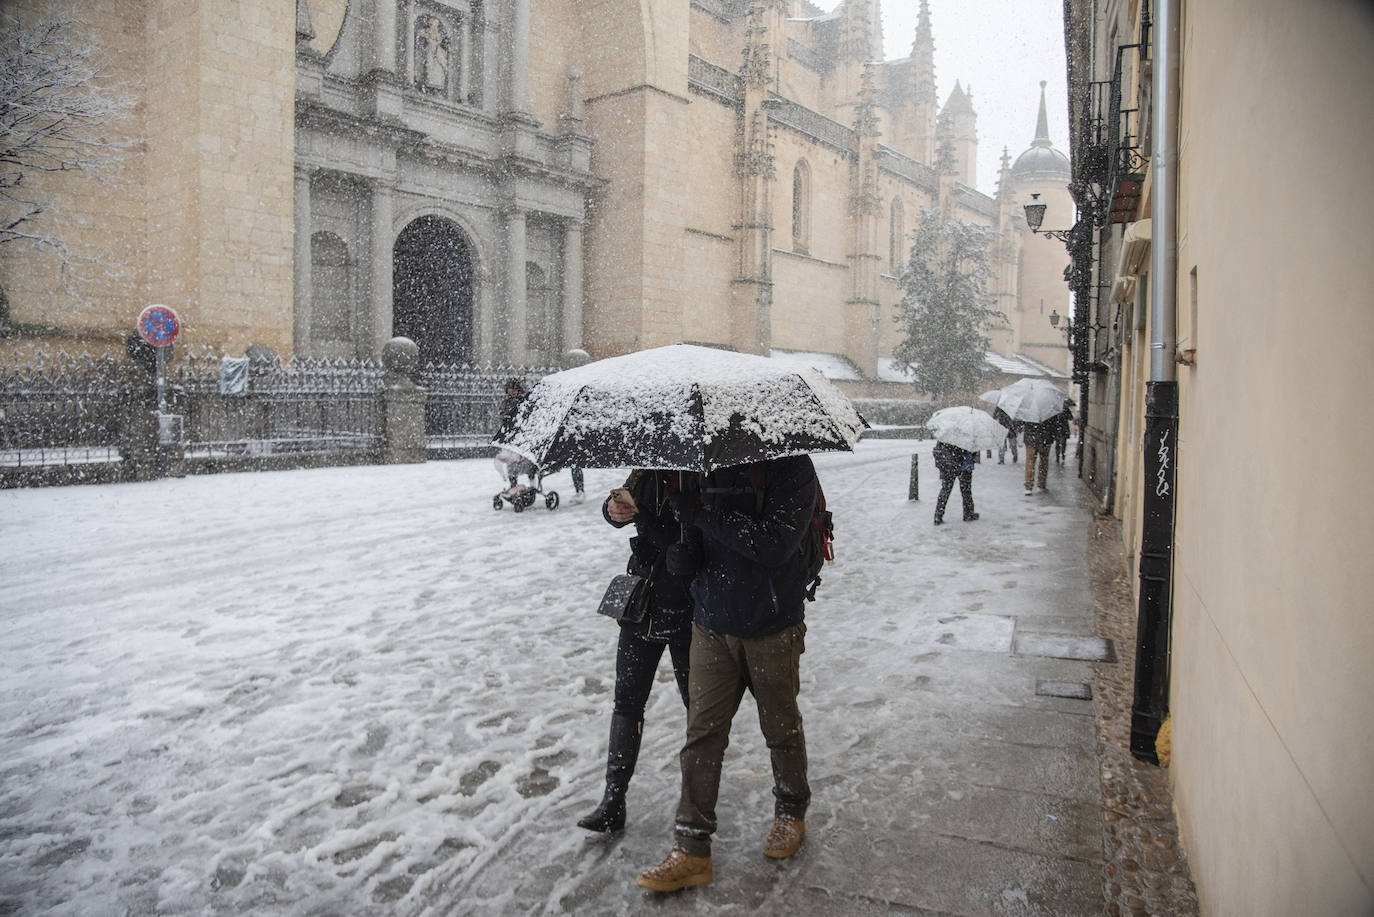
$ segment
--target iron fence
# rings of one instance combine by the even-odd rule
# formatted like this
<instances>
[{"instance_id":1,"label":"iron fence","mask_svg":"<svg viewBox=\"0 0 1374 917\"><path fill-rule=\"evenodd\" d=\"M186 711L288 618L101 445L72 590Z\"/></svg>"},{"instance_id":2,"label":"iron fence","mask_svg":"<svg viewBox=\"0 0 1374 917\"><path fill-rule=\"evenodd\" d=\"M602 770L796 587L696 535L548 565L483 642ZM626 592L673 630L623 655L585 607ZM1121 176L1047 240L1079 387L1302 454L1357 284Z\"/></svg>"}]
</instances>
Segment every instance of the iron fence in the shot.
<instances>
[{"instance_id":1,"label":"iron fence","mask_svg":"<svg viewBox=\"0 0 1374 917\"><path fill-rule=\"evenodd\" d=\"M382 445L384 419L379 402L384 380L381 364L367 360L249 360L246 385L239 389L224 384L228 367L221 356L189 356L170 373L170 410L183 417L183 449L186 462L215 461L274 456L334 456L362 461L374 460Z\"/></svg>"},{"instance_id":2,"label":"iron fence","mask_svg":"<svg viewBox=\"0 0 1374 917\"><path fill-rule=\"evenodd\" d=\"M423 366L417 382L426 393L426 432L431 453L445 454L457 450L469 450L486 446L499 426L506 381L512 377L522 379L527 387L554 369L505 366L432 363Z\"/></svg>"},{"instance_id":3,"label":"iron fence","mask_svg":"<svg viewBox=\"0 0 1374 917\"><path fill-rule=\"evenodd\" d=\"M386 446L385 371L380 362L368 360L230 359L207 352L182 352L166 370L165 411L182 419L177 440L158 446L157 397L153 376L124 355L28 351L0 365L0 486L123 480L181 471L198 473L302 465L351 464L381 461ZM425 432L430 458L477 454L485 450L499 425L506 380L516 376L530 386L553 368L430 364L421 368L416 381L425 393Z\"/></svg>"},{"instance_id":4,"label":"iron fence","mask_svg":"<svg viewBox=\"0 0 1374 917\"><path fill-rule=\"evenodd\" d=\"M41 353L14 357L0 367L0 469L11 474L57 465L96 471L96 466L118 464L121 460L121 418L127 405L128 385L118 360L108 354L70 353L60 350L53 354Z\"/></svg>"}]
</instances>

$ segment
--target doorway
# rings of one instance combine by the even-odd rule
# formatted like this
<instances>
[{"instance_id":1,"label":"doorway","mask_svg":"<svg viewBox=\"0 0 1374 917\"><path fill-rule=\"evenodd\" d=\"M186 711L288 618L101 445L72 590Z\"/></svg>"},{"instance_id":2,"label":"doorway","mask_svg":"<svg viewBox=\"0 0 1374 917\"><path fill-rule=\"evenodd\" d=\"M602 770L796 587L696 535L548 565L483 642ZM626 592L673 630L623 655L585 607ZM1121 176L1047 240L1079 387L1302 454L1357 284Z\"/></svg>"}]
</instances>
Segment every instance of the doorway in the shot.
<instances>
[{"instance_id":1,"label":"doorway","mask_svg":"<svg viewBox=\"0 0 1374 917\"><path fill-rule=\"evenodd\" d=\"M474 269L472 248L460 227L453 221L437 216L423 216L410 223L399 235L393 247L393 334L410 338L419 346L421 363L467 363L473 360L473 333Z\"/></svg>"}]
</instances>

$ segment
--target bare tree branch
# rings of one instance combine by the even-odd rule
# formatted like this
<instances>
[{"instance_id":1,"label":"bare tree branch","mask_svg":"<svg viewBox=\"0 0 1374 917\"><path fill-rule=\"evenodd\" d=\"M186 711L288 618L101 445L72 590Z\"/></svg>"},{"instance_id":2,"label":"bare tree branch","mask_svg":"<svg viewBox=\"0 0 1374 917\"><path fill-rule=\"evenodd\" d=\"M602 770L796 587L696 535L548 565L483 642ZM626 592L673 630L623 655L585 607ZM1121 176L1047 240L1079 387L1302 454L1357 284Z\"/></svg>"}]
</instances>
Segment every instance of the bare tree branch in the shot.
<instances>
[{"instance_id":1,"label":"bare tree branch","mask_svg":"<svg viewBox=\"0 0 1374 917\"><path fill-rule=\"evenodd\" d=\"M52 210L52 202L26 179L34 173L79 172L99 181L121 160L134 141L111 136L112 129L134 107L130 95L110 85L104 63L94 48L78 36L79 24L72 16L47 14L27 23L9 14L0 15L0 243L29 242L70 256L70 251L41 218Z\"/></svg>"}]
</instances>

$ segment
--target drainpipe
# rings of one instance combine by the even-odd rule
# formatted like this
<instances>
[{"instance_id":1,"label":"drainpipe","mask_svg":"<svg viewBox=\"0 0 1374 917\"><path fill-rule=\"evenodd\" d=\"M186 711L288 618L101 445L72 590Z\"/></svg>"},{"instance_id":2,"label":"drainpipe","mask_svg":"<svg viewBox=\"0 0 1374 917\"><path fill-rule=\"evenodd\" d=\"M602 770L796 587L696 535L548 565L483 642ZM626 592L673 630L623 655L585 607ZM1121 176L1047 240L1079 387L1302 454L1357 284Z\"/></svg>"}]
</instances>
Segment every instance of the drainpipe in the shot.
<instances>
[{"instance_id":1,"label":"drainpipe","mask_svg":"<svg viewBox=\"0 0 1374 917\"><path fill-rule=\"evenodd\" d=\"M1177 152L1180 56L1179 13L1181 0L1161 0L1155 24L1155 65L1152 78L1152 177L1156 191L1153 207L1154 243L1151 250L1150 293L1150 377L1147 387L1144 445L1145 484L1139 569L1140 585L1130 753L1139 760L1158 765L1156 737L1168 711L1172 581L1175 511L1175 474L1177 465L1178 395L1174 367L1177 272Z\"/></svg>"}]
</instances>

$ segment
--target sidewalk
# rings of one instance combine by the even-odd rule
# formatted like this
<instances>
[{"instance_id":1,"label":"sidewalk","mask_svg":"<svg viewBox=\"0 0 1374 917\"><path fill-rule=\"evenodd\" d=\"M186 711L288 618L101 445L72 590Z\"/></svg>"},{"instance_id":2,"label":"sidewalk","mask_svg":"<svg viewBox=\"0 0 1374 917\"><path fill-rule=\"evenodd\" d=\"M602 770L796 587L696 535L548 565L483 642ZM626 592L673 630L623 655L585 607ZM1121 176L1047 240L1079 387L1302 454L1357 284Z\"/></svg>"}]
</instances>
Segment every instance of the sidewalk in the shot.
<instances>
[{"instance_id":1,"label":"sidewalk","mask_svg":"<svg viewBox=\"0 0 1374 917\"><path fill-rule=\"evenodd\" d=\"M801 694L814 796L802 850L784 863L761 856L773 805L768 757L747 698L736 718L721 785L714 885L660 897L635 886L634 875L661 858L670 843L684 713L664 664L650 706L624 834L597 837L574 827L600 796L613 677L614 627L592 611L609 575L624 566L625 536L604 524L596 495L621 482L624 471L587 470L588 503L515 514L490 508L500 478L487 460L184 478L136 484L0 492L0 844L0 914L107 912L405 917L530 914L1007 915L1195 914L1170 812L1166 772L1134 762L1127 754L1134 608L1111 520L1098 520L1071 464L1051 468L1048 494L1022 495L1021 466L984 460L973 476L980 521L962 523L956 502L938 529L931 524L936 486L928 441L864 441L854 453L816 457L837 526L838 563L825 571L820 600L809 608ZM905 499L912 454L919 461L921 500Z\"/></svg>"}]
</instances>

